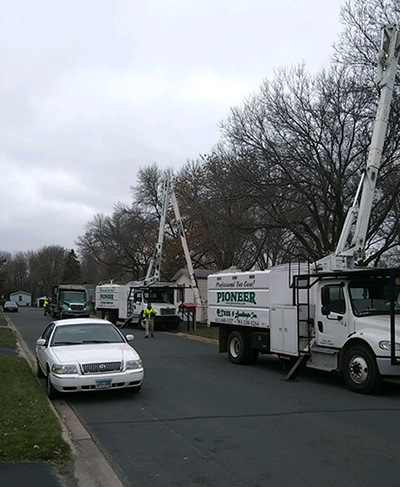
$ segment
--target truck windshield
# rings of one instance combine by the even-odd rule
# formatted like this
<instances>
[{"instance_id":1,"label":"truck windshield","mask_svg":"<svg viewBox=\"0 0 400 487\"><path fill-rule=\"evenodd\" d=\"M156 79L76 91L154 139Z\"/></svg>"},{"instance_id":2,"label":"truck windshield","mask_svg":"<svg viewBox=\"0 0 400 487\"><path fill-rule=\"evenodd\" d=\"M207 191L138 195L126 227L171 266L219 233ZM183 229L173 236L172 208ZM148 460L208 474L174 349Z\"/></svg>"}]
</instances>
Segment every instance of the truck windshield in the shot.
<instances>
[{"instance_id":1,"label":"truck windshield","mask_svg":"<svg viewBox=\"0 0 400 487\"><path fill-rule=\"evenodd\" d=\"M148 290L144 291L144 301L153 303L154 302L160 302L169 303L168 294L165 290L158 289L160 290L156 290L152 289L154 290Z\"/></svg>"},{"instance_id":2,"label":"truck windshield","mask_svg":"<svg viewBox=\"0 0 400 487\"><path fill-rule=\"evenodd\" d=\"M86 301L86 294L82 292L63 292L60 297L62 301L77 303L85 303Z\"/></svg>"},{"instance_id":3,"label":"truck windshield","mask_svg":"<svg viewBox=\"0 0 400 487\"><path fill-rule=\"evenodd\" d=\"M349 291L352 308L355 316L382 315L388 315L390 312L390 303L391 287L389 281L374 281L354 281L349 283ZM396 286L394 292L395 292L394 303L396 313L400 313L400 303L399 286Z\"/></svg>"}]
</instances>

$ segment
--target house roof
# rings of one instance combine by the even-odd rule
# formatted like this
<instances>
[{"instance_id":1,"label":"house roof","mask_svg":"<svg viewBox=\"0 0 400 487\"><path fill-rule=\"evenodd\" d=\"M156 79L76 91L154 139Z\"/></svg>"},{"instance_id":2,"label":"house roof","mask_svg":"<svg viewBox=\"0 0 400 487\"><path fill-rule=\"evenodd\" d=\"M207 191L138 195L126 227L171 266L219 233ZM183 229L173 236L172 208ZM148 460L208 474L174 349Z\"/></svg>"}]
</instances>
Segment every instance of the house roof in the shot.
<instances>
[{"instance_id":1,"label":"house roof","mask_svg":"<svg viewBox=\"0 0 400 487\"><path fill-rule=\"evenodd\" d=\"M15 295L23 294L28 296L32 296L30 295L32 294L24 291L16 291L18 292L14 292L10 294L10 296Z\"/></svg>"},{"instance_id":2,"label":"house roof","mask_svg":"<svg viewBox=\"0 0 400 487\"><path fill-rule=\"evenodd\" d=\"M196 279L205 279L209 276L208 275L213 273L216 271L205 269L194 269L194 274ZM189 277L189 272L187 268L182 268L173 276L172 281L176 281L179 277L184 276Z\"/></svg>"}]
</instances>

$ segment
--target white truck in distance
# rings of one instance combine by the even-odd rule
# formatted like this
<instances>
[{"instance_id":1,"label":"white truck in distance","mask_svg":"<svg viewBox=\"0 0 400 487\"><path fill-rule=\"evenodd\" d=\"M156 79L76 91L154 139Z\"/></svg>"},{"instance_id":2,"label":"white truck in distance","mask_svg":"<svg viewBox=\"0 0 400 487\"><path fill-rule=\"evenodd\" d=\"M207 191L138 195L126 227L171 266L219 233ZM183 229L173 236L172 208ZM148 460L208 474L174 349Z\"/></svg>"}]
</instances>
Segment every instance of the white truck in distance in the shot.
<instances>
[{"instance_id":1,"label":"white truck in distance","mask_svg":"<svg viewBox=\"0 0 400 487\"><path fill-rule=\"evenodd\" d=\"M242 364L254 362L260 353L275 354L291 363L291 368L285 379L292 380L302 365L320 370L340 372L350 390L361 393L371 393L378 390L384 377L400 377L400 297L400 268L383 269L362 267L368 227L390 108L400 49L400 33L391 24L383 29L382 49L379 54L377 84L381 91L367 163L353 205L348 212L335 253L323 258L312 264L283 265L259 272L238 272L214 274L208 277L208 326L219 326L219 351L227 353L232 362Z\"/></svg>"},{"instance_id":2,"label":"white truck in distance","mask_svg":"<svg viewBox=\"0 0 400 487\"><path fill-rule=\"evenodd\" d=\"M180 323L181 319L176 308L170 301L172 299L171 294L174 288L169 285L158 282L149 287L141 285L128 284L124 285L114 284L107 284L96 286L96 309L102 312L102 318L106 319L115 324L119 321L132 323L141 326L142 322L143 311L150 301L156 312L155 325L164 327L170 329L176 328Z\"/></svg>"},{"instance_id":3,"label":"white truck in distance","mask_svg":"<svg viewBox=\"0 0 400 487\"><path fill-rule=\"evenodd\" d=\"M116 324L123 320L122 326L127 323L142 324L142 312L150 301L157 313L155 320L155 326L161 326L171 329L178 327L181 320L176 308L173 304L174 300L173 292L177 289L183 291L183 286L177 286L172 283L164 283L160 282L163 243L164 239L167 214L171 202L175 214L175 218L185 256L192 288L198 308L203 307L202 300L196 282L192 263L185 232L174 189L172 178L168 176L163 182L162 205L158 238L153 255L150 260L145 279L134 281L124 285L113 284L113 283L96 286L96 293L95 304L96 310L102 311L102 317Z\"/></svg>"}]
</instances>

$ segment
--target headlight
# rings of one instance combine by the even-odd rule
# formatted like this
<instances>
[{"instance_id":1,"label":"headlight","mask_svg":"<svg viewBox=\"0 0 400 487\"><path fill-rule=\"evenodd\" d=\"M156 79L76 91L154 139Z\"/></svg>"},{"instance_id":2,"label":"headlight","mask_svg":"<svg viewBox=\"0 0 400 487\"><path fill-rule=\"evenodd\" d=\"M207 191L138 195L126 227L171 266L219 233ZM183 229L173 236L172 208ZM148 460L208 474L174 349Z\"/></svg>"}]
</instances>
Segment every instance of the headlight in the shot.
<instances>
[{"instance_id":1,"label":"headlight","mask_svg":"<svg viewBox=\"0 0 400 487\"><path fill-rule=\"evenodd\" d=\"M54 374L77 374L77 369L76 365L62 365L54 364L51 369Z\"/></svg>"},{"instance_id":2,"label":"headlight","mask_svg":"<svg viewBox=\"0 0 400 487\"><path fill-rule=\"evenodd\" d=\"M391 351L391 342L389 341L380 341L379 344L379 346L382 350ZM395 351L400 351L400 343L396 342L395 345Z\"/></svg>"},{"instance_id":3,"label":"headlight","mask_svg":"<svg viewBox=\"0 0 400 487\"><path fill-rule=\"evenodd\" d=\"M143 364L141 359L139 359L137 360L127 361L126 364L126 370L133 369L138 369L143 367Z\"/></svg>"}]
</instances>

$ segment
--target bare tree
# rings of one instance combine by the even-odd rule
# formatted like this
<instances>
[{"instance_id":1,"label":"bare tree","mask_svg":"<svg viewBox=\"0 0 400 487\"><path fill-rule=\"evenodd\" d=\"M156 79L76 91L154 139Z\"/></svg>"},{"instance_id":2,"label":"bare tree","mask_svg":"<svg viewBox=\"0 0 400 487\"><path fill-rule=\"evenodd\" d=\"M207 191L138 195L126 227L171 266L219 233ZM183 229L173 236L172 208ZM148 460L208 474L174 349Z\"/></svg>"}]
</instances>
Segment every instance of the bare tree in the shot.
<instances>
[{"instance_id":1,"label":"bare tree","mask_svg":"<svg viewBox=\"0 0 400 487\"><path fill-rule=\"evenodd\" d=\"M241 182L235 173L231 160L223 155L215 153L211 156L203 156L203 163L188 163L179 175L178 194L186 215L186 227L193 259L197 266L228 268L234 265L239 265L243 268L250 268L254 263L253 240L251 219L252 215L251 201L241 189Z\"/></svg>"},{"instance_id":2,"label":"bare tree","mask_svg":"<svg viewBox=\"0 0 400 487\"><path fill-rule=\"evenodd\" d=\"M313 77L308 74L303 65L293 69L280 69L273 81L264 80L260 94L254 96L240 109L232 109L230 118L222 125L223 139L235 155L235 168L252 199L265 215L260 224L269 232L279 230L285 232L287 249L281 254L288 258L288 253L305 258L316 259L333 250L340 233L345 216L345 208L350 204L367 151L371 118L370 93L358 84L357 78L343 68L336 68ZM291 242L290 233L297 243Z\"/></svg>"},{"instance_id":3,"label":"bare tree","mask_svg":"<svg viewBox=\"0 0 400 487\"><path fill-rule=\"evenodd\" d=\"M65 262L68 252L65 248L57 245L46 246L34 252L28 252L28 258L31 283L31 293L35 296L51 295L53 286L61 282L64 270Z\"/></svg>"},{"instance_id":4,"label":"bare tree","mask_svg":"<svg viewBox=\"0 0 400 487\"><path fill-rule=\"evenodd\" d=\"M77 244L82 260L89 261L89 256L103 269L103 274L99 276L101 280L112 279L119 281L127 281L141 277L145 271L147 260L147 238L148 232L153 230L139 209L118 204L111 216L105 216L101 214L96 215L91 222L87 223L85 234L78 238Z\"/></svg>"},{"instance_id":5,"label":"bare tree","mask_svg":"<svg viewBox=\"0 0 400 487\"><path fill-rule=\"evenodd\" d=\"M5 263L6 279L6 285L8 293L19 291L27 291L31 288L29 265L27 253L23 252L18 252L13 255L9 255Z\"/></svg>"}]
</instances>

